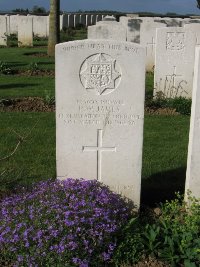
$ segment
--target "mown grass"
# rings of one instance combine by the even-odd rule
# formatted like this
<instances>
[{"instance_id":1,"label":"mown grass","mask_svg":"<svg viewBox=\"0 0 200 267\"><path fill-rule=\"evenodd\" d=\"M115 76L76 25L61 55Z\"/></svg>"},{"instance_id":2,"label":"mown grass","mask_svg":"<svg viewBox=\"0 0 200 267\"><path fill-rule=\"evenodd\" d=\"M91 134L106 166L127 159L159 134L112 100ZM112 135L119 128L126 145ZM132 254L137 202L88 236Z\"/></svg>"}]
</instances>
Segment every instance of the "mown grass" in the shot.
<instances>
[{"instance_id":1,"label":"mown grass","mask_svg":"<svg viewBox=\"0 0 200 267\"><path fill-rule=\"evenodd\" d=\"M0 99L4 99L13 98L33 96L36 97L36 96L44 98L47 94L53 96L55 95L55 79L52 77L40 77L26 76L4 75L0 76Z\"/></svg>"},{"instance_id":2,"label":"mown grass","mask_svg":"<svg viewBox=\"0 0 200 267\"><path fill-rule=\"evenodd\" d=\"M41 180L54 177L56 172L55 163L55 113L25 113L15 112L11 113L7 112L8 113L0 113L0 183L0 191L7 191L12 189L17 185L26 185ZM20 138L24 138L24 139L12 157L1 161L1 159L11 154L14 150L20 139Z\"/></svg>"}]
</instances>

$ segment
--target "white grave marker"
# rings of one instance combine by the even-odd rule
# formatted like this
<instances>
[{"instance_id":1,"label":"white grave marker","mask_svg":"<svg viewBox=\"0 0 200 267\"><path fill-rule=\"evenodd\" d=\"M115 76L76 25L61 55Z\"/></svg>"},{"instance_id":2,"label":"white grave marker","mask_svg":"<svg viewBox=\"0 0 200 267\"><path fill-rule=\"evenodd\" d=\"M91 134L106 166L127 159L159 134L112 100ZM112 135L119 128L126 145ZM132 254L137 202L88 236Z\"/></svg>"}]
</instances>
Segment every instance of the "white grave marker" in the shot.
<instances>
[{"instance_id":1,"label":"white grave marker","mask_svg":"<svg viewBox=\"0 0 200 267\"><path fill-rule=\"evenodd\" d=\"M192 192L192 195L196 197L196 198L200 198L200 143L199 139L200 135L200 47L197 47L196 50L195 58L194 79L193 87L192 104L191 116L190 125L189 144L188 149L187 170L186 174L185 197L187 201L187 197L188 199L187 192L188 190Z\"/></svg>"},{"instance_id":2,"label":"white grave marker","mask_svg":"<svg viewBox=\"0 0 200 267\"><path fill-rule=\"evenodd\" d=\"M7 18L4 16L0 16L0 46L7 46Z\"/></svg>"},{"instance_id":3,"label":"white grave marker","mask_svg":"<svg viewBox=\"0 0 200 267\"><path fill-rule=\"evenodd\" d=\"M144 98L145 56L144 49L139 45L127 42L123 42L102 40L85 40L58 44L56 47L56 110L57 124L56 128L57 134L57 177L64 180L68 177L77 178L96 179L111 187L112 190L122 194L133 201L139 208L140 198L141 170L142 164L143 123L144 109Z\"/></svg>"},{"instance_id":4,"label":"white grave marker","mask_svg":"<svg viewBox=\"0 0 200 267\"><path fill-rule=\"evenodd\" d=\"M88 39L104 39L111 40L126 41L126 28L120 23L112 20L104 21L97 22L97 24L92 26L88 26ZM114 18L113 16L112 18Z\"/></svg>"},{"instance_id":5,"label":"white grave marker","mask_svg":"<svg viewBox=\"0 0 200 267\"><path fill-rule=\"evenodd\" d=\"M144 46L146 49L146 70L148 71L152 71L154 70L155 60L155 50L156 40L155 42L156 34L156 29L166 27L166 24L164 23L156 22L152 21L144 20L140 28L140 44Z\"/></svg>"},{"instance_id":6,"label":"white grave marker","mask_svg":"<svg viewBox=\"0 0 200 267\"><path fill-rule=\"evenodd\" d=\"M154 79L154 95L155 97L161 94L162 96L170 98L181 97L191 98L192 94L193 76L194 54L196 41L195 36L193 32L184 28L170 27L166 27L168 28L157 29L156 52L155 66Z\"/></svg>"},{"instance_id":7,"label":"white grave marker","mask_svg":"<svg viewBox=\"0 0 200 267\"><path fill-rule=\"evenodd\" d=\"M26 46L33 46L33 20L32 16L19 16L18 19L18 45L19 47Z\"/></svg>"}]
</instances>

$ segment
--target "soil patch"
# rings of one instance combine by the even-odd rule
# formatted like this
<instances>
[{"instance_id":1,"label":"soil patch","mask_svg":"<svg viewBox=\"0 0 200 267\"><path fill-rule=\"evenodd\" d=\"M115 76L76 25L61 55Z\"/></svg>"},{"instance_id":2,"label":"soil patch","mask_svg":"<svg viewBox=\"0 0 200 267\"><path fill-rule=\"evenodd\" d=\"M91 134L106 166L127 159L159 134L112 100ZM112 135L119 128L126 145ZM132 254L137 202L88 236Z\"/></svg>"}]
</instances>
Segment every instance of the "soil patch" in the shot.
<instances>
[{"instance_id":1,"label":"soil patch","mask_svg":"<svg viewBox=\"0 0 200 267\"><path fill-rule=\"evenodd\" d=\"M18 111L25 112L54 112L55 110L55 105L53 104L49 104L44 101L44 99L37 97L28 97L26 98L8 99L6 99L0 100L0 111L7 112L11 111L15 111L20 112Z\"/></svg>"},{"instance_id":2,"label":"soil patch","mask_svg":"<svg viewBox=\"0 0 200 267\"><path fill-rule=\"evenodd\" d=\"M18 70L16 71L15 71L14 75L21 76L40 76L55 77L55 71L53 70L33 70L35 71L27 70Z\"/></svg>"},{"instance_id":3,"label":"soil patch","mask_svg":"<svg viewBox=\"0 0 200 267\"><path fill-rule=\"evenodd\" d=\"M24 55L32 57L40 57L38 58L44 57L48 58L49 56L48 57L47 53L41 52L28 52L30 53L25 53Z\"/></svg>"}]
</instances>

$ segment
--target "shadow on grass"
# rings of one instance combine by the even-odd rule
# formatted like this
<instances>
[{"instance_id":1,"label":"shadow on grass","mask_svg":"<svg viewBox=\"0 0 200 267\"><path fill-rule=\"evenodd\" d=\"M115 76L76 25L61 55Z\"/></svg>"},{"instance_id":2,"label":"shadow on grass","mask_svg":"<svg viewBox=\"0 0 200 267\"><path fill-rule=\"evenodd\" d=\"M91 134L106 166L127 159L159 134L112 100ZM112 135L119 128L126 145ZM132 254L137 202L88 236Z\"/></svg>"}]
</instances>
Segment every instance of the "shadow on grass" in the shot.
<instances>
[{"instance_id":1,"label":"shadow on grass","mask_svg":"<svg viewBox=\"0 0 200 267\"><path fill-rule=\"evenodd\" d=\"M9 61L8 63L10 67L24 66L27 66L27 63L15 62L11 62Z\"/></svg>"},{"instance_id":2,"label":"shadow on grass","mask_svg":"<svg viewBox=\"0 0 200 267\"><path fill-rule=\"evenodd\" d=\"M19 84L21 83L17 84L13 84L13 83L11 84L1 84L0 86L0 90L13 89L24 88L32 86L32 87L34 86L38 86L38 84Z\"/></svg>"},{"instance_id":3,"label":"shadow on grass","mask_svg":"<svg viewBox=\"0 0 200 267\"><path fill-rule=\"evenodd\" d=\"M185 181L186 169L187 168L184 167L172 170L171 170L164 172L154 174L151 176L147 178L142 180L141 202L141 204L153 207L156 206L156 203L165 202L166 200L170 200L175 198L175 192L179 191L180 193L184 193Z\"/></svg>"}]
</instances>

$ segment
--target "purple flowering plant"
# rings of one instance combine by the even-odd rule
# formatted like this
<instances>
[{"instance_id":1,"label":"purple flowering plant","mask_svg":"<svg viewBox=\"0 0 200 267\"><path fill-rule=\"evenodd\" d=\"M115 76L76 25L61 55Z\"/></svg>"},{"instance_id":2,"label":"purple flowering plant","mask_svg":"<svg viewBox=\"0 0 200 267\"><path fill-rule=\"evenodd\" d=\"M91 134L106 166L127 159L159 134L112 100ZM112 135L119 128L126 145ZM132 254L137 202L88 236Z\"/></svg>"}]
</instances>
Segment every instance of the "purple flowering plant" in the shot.
<instances>
[{"instance_id":1,"label":"purple flowering plant","mask_svg":"<svg viewBox=\"0 0 200 267\"><path fill-rule=\"evenodd\" d=\"M110 262L116 245L116 237L119 231L127 222L131 214L131 208L123 198L117 194L110 191L108 187L94 180L82 180L68 179L64 181L48 181L37 183L28 191L23 188L18 194L3 199L0 203L0 246L1 256L0 265L4 264L9 261L12 266L78 266L83 267L92 266L102 266L107 263Z\"/></svg>"}]
</instances>

